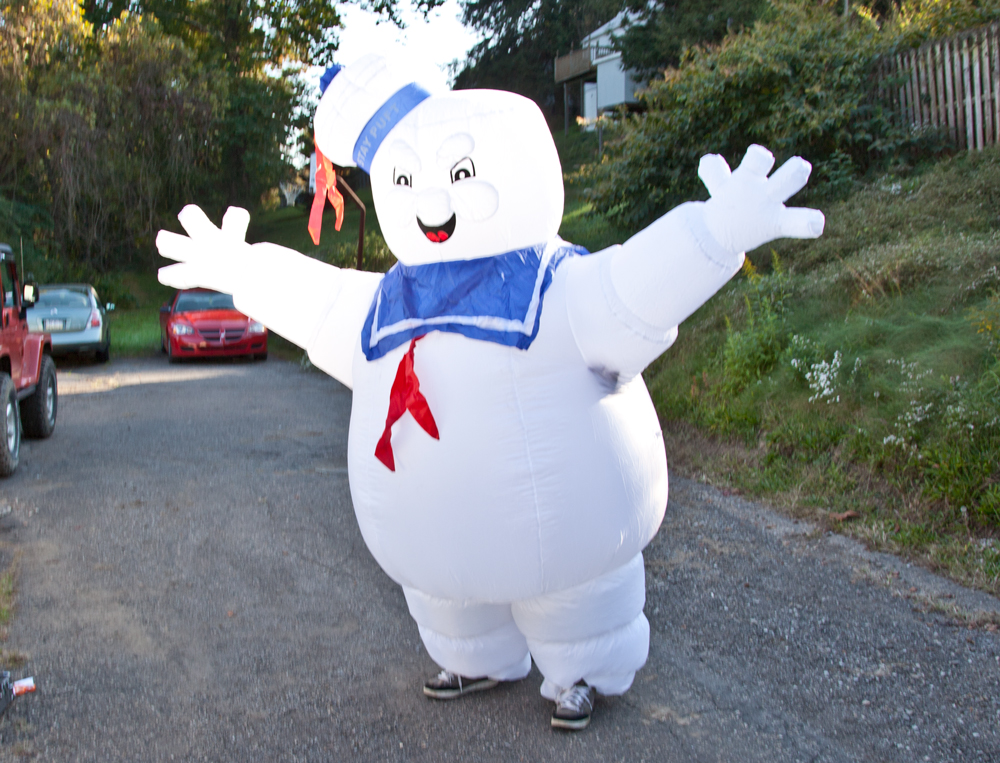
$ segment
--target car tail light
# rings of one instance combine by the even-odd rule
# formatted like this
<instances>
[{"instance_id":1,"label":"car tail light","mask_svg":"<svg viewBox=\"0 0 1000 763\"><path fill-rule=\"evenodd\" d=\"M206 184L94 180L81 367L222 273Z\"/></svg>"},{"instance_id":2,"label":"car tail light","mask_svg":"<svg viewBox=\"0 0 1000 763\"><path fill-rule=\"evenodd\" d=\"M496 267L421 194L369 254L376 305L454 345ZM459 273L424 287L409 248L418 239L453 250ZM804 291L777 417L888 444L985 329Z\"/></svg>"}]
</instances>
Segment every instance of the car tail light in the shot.
<instances>
[{"instance_id":1,"label":"car tail light","mask_svg":"<svg viewBox=\"0 0 1000 763\"><path fill-rule=\"evenodd\" d=\"M90 318L90 327L101 327L101 318L100 313L96 310L92 310Z\"/></svg>"}]
</instances>

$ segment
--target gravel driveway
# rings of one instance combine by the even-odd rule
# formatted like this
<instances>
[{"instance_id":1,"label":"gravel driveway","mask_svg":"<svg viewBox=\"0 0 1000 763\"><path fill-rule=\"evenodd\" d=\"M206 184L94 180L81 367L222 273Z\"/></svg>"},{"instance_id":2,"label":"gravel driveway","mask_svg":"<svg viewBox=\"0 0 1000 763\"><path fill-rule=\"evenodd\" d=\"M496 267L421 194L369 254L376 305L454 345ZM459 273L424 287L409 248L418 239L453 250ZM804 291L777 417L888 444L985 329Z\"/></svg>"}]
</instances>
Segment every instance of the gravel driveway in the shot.
<instances>
[{"instance_id":1,"label":"gravel driveway","mask_svg":"<svg viewBox=\"0 0 1000 763\"><path fill-rule=\"evenodd\" d=\"M696 483L674 478L666 522L647 552L647 614L653 627L650 660L625 697L599 700L592 727L580 734L554 733L547 722L552 705L538 697L539 675L449 704L425 699L419 686L436 669L424 651L400 591L373 562L356 528L346 476L346 437L352 395L332 379L285 362L172 365L153 359L60 371L60 419L51 440L26 444L18 472L0 485L0 555L18 565L18 610L3 648L15 677L34 675L39 691L18 700L0 722L0 760L81 761L705 761L1000 761L1000 633L968 624L997 616L998 602L914 568Z\"/></svg>"}]
</instances>

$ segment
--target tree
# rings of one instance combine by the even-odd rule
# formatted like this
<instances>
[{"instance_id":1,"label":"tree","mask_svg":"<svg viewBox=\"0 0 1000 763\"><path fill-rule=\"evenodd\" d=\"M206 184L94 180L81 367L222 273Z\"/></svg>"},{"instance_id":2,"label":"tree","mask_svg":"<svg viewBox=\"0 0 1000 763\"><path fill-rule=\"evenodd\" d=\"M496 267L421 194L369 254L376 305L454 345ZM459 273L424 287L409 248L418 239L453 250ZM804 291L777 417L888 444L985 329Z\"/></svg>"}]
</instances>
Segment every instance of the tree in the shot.
<instances>
[{"instance_id":1,"label":"tree","mask_svg":"<svg viewBox=\"0 0 1000 763\"><path fill-rule=\"evenodd\" d=\"M1 0L0 5L0 124L4 125L0 132L0 238L7 240L27 239L29 253L34 249L34 229L51 227L50 206L45 203L44 180L38 166L39 158L46 149L44 132L36 128L42 112L35 94L38 88L36 73L41 69L58 66L79 55L88 30L74 0L53 0L49 2Z\"/></svg>"},{"instance_id":2,"label":"tree","mask_svg":"<svg viewBox=\"0 0 1000 763\"><path fill-rule=\"evenodd\" d=\"M562 97L557 98L553 74L553 62L556 57L578 47L582 38L614 17L622 9L622 0L467 0L463 5L463 24L478 31L485 38L470 53L464 67L455 78L456 89L482 87L514 91L533 99L551 118L562 114Z\"/></svg>"},{"instance_id":3,"label":"tree","mask_svg":"<svg viewBox=\"0 0 1000 763\"><path fill-rule=\"evenodd\" d=\"M167 33L181 38L205 60L222 60L226 67L241 74L260 73L265 66L280 67L289 62L324 65L331 59L338 46L337 32L343 25L335 3L325 0L84 0L85 18L97 26L106 26L126 12L155 16ZM375 0L365 5L396 24L401 24L398 12L399 0ZM416 0L415 4L425 15L445 0Z\"/></svg>"},{"instance_id":4,"label":"tree","mask_svg":"<svg viewBox=\"0 0 1000 763\"><path fill-rule=\"evenodd\" d=\"M22 239L38 273L55 278L87 278L96 273L144 263L155 257L154 232L173 223L180 206L196 197L214 213L227 204L256 207L264 191L277 185L288 170L287 139L310 118L302 83L295 78L296 64L325 61L336 47L340 19L333 4L315 0L0 0L0 223L0 240ZM396 21L397 0L378 0L370 5ZM414 0L426 12L443 0Z\"/></svg>"},{"instance_id":5,"label":"tree","mask_svg":"<svg viewBox=\"0 0 1000 763\"><path fill-rule=\"evenodd\" d=\"M216 82L178 41L163 34L154 21L134 17L94 34L72 3L64 3L60 24L48 27L60 33L52 37L45 57L32 52L17 93L21 108L9 117L16 148L0 155L0 176L6 179L3 190L12 202L10 209L45 208L49 224L39 229L31 219L12 221L31 242L58 253L63 267L76 266L98 271L134 261L137 254L152 251L152 237L168 212L209 176L214 156L210 141L213 118L220 100ZM43 15L21 20L34 41ZM13 17L5 16L9 30ZM44 11L49 3L36 3Z\"/></svg>"},{"instance_id":6,"label":"tree","mask_svg":"<svg viewBox=\"0 0 1000 763\"><path fill-rule=\"evenodd\" d=\"M95 26L108 25L125 13L154 17L166 33L182 40L204 65L215 68L227 94L214 131L221 158L215 191L223 205L256 206L263 191L276 186L287 173L288 144L295 131L303 127L304 89L296 74L301 64L328 64L339 44L337 33L343 24L336 5L328 0L84 0L85 15ZM398 0L376 0L367 6L399 24ZM425 14L445 0L416 0L416 4Z\"/></svg>"},{"instance_id":7,"label":"tree","mask_svg":"<svg viewBox=\"0 0 1000 763\"><path fill-rule=\"evenodd\" d=\"M632 23L618 43L624 66L651 75L669 66L676 66L685 47L719 42L730 32L752 25L769 6L768 0L671 0L667 2L630 2L630 10L641 17Z\"/></svg>"},{"instance_id":8,"label":"tree","mask_svg":"<svg viewBox=\"0 0 1000 763\"><path fill-rule=\"evenodd\" d=\"M992 11L975 4L975 0L954 0L966 9L959 15L948 3L927 1L922 15L908 14L900 21L879 22L868 9L858 8L845 19L840 2L815 3L810 0L772 0L775 12L741 33L729 35L721 45L689 49L678 67L666 70L664 77L653 81L642 97L647 110L621 121L608 141L602 161L588 168L592 185L587 191L594 206L623 228L637 229L685 200L704 197L706 191L697 174L701 156L718 152L736 167L751 142L773 149L779 163L796 154L814 163L812 189L825 182L831 192L849 185L856 175L900 161L911 164L941 151L940 136L930 131L913 132L876 93L878 58L921 41L932 30L959 29L1000 18L1000 2L991 0Z\"/></svg>"}]
</instances>

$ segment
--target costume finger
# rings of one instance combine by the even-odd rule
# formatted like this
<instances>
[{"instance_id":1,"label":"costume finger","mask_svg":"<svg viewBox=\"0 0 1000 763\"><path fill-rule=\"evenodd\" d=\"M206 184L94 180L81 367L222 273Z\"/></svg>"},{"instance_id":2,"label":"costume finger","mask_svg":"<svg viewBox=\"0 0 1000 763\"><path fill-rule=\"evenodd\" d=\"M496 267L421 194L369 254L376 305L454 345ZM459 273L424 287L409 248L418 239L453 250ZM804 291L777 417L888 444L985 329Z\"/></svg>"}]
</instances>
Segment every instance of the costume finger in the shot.
<instances>
[{"instance_id":1,"label":"costume finger","mask_svg":"<svg viewBox=\"0 0 1000 763\"><path fill-rule=\"evenodd\" d=\"M775 159L772 153L767 149L757 144L752 144L748 149L743 159L736 172L742 174L746 173L762 177L766 177L774 165Z\"/></svg>"},{"instance_id":2,"label":"costume finger","mask_svg":"<svg viewBox=\"0 0 1000 763\"><path fill-rule=\"evenodd\" d=\"M203 242L213 242L218 239L220 231L209 219L201 209L195 205L186 205L177 216L182 226L191 238Z\"/></svg>"},{"instance_id":3,"label":"costume finger","mask_svg":"<svg viewBox=\"0 0 1000 763\"><path fill-rule=\"evenodd\" d=\"M770 198L781 203L784 202L804 187L808 181L812 167L810 163L800 157L793 157L784 163L767 181L767 193Z\"/></svg>"},{"instance_id":4,"label":"costume finger","mask_svg":"<svg viewBox=\"0 0 1000 763\"><path fill-rule=\"evenodd\" d=\"M731 170L725 158L718 154L709 154L702 157L699 164L698 175L709 192L713 197L721 189L731 176Z\"/></svg>"},{"instance_id":5,"label":"costume finger","mask_svg":"<svg viewBox=\"0 0 1000 763\"><path fill-rule=\"evenodd\" d=\"M195 270L189 263L179 263L160 268L158 272L158 279L160 283L178 289L183 289L195 287L199 285Z\"/></svg>"},{"instance_id":6,"label":"costume finger","mask_svg":"<svg viewBox=\"0 0 1000 763\"><path fill-rule=\"evenodd\" d=\"M798 238L802 239L811 238L818 238L823 232L825 225L825 216L821 211L808 208L796 208L783 208L778 220L778 228L782 237Z\"/></svg>"},{"instance_id":7,"label":"costume finger","mask_svg":"<svg viewBox=\"0 0 1000 763\"><path fill-rule=\"evenodd\" d=\"M246 234L250 221L250 214L246 209L230 206L223 217L221 230L225 236L241 243L245 241Z\"/></svg>"},{"instance_id":8,"label":"costume finger","mask_svg":"<svg viewBox=\"0 0 1000 763\"><path fill-rule=\"evenodd\" d=\"M190 237L162 230L156 236L156 245L159 252L163 257L181 262L185 262L198 259L200 254L198 245Z\"/></svg>"}]
</instances>

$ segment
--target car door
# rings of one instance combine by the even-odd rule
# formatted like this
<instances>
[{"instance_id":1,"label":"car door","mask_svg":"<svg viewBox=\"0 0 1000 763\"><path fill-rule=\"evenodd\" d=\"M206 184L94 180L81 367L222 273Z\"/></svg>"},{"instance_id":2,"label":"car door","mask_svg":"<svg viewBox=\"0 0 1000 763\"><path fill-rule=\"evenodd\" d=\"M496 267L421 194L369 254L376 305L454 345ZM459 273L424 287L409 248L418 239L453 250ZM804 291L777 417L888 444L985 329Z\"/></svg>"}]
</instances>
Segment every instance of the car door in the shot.
<instances>
[{"instance_id":1,"label":"car door","mask_svg":"<svg viewBox=\"0 0 1000 763\"><path fill-rule=\"evenodd\" d=\"M2 295L3 299L2 316L2 337L3 353L9 357L11 368L11 377L16 388L21 387L22 356L23 346L27 333L26 323L20 320L19 313L20 296L17 292L14 266L13 262L0 262L0 278L2 278Z\"/></svg>"}]
</instances>

